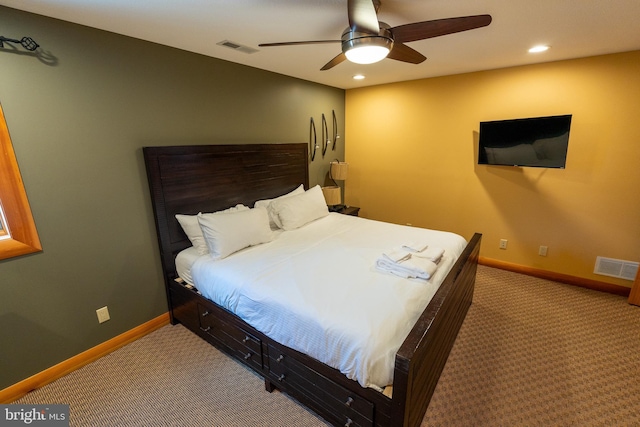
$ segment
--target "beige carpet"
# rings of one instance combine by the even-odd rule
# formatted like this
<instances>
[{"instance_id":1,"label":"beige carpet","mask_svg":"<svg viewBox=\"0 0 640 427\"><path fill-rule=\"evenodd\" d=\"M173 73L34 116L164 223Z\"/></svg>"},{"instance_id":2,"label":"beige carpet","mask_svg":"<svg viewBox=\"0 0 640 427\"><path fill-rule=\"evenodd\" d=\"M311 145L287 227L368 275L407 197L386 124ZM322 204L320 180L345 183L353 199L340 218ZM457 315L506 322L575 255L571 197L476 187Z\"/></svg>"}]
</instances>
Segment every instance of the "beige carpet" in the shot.
<instances>
[{"instance_id":1,"label":"beige carpet","mask_svg":"<svg viewBox=\"0 0 640 427\"><path fill-rule=\"evenodd\" d=\"M640 426L640 307L628 305L625 298L480 266L473 304L462 327L423 422L425 426ZM53 383L31 393L15 403L70 403L72 426L83 426L325 426L324 422L282 393L267 393L260 378L225 356L181 326L167 326Z\"/></svg>"},{"instance_id":2,"label":"beige carpet","mask_svg":"<svg viewBox=\"0 0 640 427\"><path fill-rule=\"evenodd\" d=\"M640 307L628 305L626 298L480 266L474 300L445 367L424 420L423 426L640 426Z\"/></svg>"}]
</instances>

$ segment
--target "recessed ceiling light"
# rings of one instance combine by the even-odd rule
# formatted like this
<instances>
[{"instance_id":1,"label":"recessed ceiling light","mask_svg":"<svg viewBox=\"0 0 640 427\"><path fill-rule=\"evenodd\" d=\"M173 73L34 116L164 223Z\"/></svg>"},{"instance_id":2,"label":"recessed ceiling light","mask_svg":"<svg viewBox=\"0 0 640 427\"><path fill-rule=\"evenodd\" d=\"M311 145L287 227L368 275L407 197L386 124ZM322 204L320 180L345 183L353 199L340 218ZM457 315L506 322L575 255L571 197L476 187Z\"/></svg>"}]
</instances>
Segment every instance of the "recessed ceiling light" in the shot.
<instances>
[{"instance_id":1,"label":"recessed ceiling light","mask_svg":"<svg viewBox=\"0 0 640 427\"><path fill-rule=\"evenodd\" d=\"M356 74L358 75L354 75L353 78L355 80L361 80L365 79L365 76L361 74Z\"/></svg>"},{"instance_id":2,"label":"recessed ceiling light","mask_svg":"<svg viewBox=\"0 0 640 427\"><path fill-rule=\"evenodd\" d=\"M538 53L546 51L549 49L549 46L545 45L538 45L533 47L528 50L529 53Z\"/></svg>"}]
</instances>

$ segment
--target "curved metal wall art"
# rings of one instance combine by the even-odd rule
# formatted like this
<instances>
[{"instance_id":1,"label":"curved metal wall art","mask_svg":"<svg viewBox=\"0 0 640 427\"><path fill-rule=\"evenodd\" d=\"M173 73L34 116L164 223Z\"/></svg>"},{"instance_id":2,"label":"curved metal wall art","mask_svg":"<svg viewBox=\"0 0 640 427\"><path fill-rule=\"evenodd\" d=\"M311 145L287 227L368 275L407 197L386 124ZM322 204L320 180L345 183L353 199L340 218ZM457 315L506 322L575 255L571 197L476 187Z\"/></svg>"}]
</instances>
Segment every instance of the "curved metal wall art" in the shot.
<instances>
[{"instance_id":1,"label":"curved metal wall art","mask_svg":"<svg viewBox=\"0 0 640 427\"><path fill-rule=\"evenodd\" d=\"M340 137L338 133L338 127L337 120L335 112L335 110L332 110L333 130L333 138L332 151L335 151L336 147L337 139L341 138Z\"/></svg>"},{"instance_id":2,"label":"curved metal wall art","mask_svg":"<svg viewBox=\"0 0 640 427\"><path fill-rule=\"evenodd\" d=\"M321 128L322 136L322 155L324 159L324 157L329 146L330 142L328 134L328 128L326 119L324 113L322 115L322 130Z\"/></svg>"},{"instance_id":3,"label":"curved metal wall art","mask_svg":"<svg viewBox=\"0 0 640 427\"><path fill-rule=\"evenodd\" d=\"M316 130L314 120L312 116L310 119L309 146L309 150L310 156L311 161L314 161L316 153L316 149L318 148Z\"/></svg>"}]
</instances>

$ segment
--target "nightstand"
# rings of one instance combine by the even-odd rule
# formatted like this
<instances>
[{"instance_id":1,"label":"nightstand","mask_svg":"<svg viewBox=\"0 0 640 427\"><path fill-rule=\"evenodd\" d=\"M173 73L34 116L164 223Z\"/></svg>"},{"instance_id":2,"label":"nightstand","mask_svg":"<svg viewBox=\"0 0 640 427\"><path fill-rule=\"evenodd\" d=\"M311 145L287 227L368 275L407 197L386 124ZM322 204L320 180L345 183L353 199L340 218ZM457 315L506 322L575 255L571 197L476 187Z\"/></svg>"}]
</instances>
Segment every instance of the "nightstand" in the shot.
<instances>
[{"instance_id":1,"label":"nightstand","mask_svg":"<svg viewBox=\"0 0 640 427\"><path fill-rule=\"evenodd\" d=\"M360 215L359 214L360 207L350 206L345 206L344 208L337 212L339 213L347 215L356 216Z\"/></svg>"}]
</instances>

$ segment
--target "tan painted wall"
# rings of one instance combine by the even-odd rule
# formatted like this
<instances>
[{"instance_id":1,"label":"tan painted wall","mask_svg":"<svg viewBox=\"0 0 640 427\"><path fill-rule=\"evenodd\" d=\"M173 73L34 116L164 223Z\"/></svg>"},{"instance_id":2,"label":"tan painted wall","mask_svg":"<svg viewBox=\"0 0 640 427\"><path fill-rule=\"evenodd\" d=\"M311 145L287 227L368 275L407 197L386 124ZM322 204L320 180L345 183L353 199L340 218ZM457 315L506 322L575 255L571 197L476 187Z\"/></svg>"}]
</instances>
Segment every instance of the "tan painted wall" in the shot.
<instances>
[{"instance_id":1,"label":"tan painted wall","mask_svg":"<svg viewBox=\"0 0 640 427\"><path fill-rule=\"evenodd\" d=\"M592 274L597 255L634 261L640 260L640 51L633 52L348 90L346 98L346 158L350 165L345 198L347 203L361 207L361 216L398 223L454 231L468 238L475 232L484 233L481 256L540 269L631 287L631 281ZM566 170L476 165L479 121L553 115L573 114ZM548 257L538 256L539 245L548 245ZM501 238L508 239L507 251L497 248Z\"/></svg>"}]
</instances>

